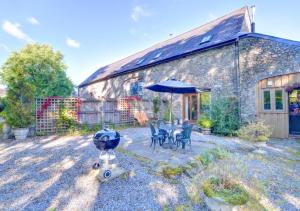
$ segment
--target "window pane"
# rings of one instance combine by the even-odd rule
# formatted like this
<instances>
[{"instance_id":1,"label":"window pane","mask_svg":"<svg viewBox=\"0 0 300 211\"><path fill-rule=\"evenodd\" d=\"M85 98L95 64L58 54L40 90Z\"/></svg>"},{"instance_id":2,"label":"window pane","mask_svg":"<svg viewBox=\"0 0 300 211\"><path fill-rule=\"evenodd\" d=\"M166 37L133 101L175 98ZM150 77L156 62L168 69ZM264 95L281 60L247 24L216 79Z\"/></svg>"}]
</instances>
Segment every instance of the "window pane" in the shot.
<instances>
[{"instance_id":1,"label":"window pane","mask_svg":"<svg viewBox=\"0 0 300 211\"><path fill-rule=\"evenodd\" d=\"M267 90L263 92L263 96L264 110L271 110L271 99L270 92L271 91Z\"/></svg>"},{"instance_id":2,"label":"window pane","mask_svg":"<svg viewBox=\"0 0 300 211\"><path fill-rule=\"evenodd\" d=\"M204 92L200 94L200 113L209 113L210 111L211 94L210 92L209 92Z\"/></svg>"},{"instance_id":3,"label":"window pane","mask_svg":"<svg viewBox=\"0 0 300 211\"><path fill-rule=\"evenodd\" d=\"M275 104L276 110L282 110L283 108L283 94L282 90L276 90L275 93Z\"/></svg>"}]
</instances>

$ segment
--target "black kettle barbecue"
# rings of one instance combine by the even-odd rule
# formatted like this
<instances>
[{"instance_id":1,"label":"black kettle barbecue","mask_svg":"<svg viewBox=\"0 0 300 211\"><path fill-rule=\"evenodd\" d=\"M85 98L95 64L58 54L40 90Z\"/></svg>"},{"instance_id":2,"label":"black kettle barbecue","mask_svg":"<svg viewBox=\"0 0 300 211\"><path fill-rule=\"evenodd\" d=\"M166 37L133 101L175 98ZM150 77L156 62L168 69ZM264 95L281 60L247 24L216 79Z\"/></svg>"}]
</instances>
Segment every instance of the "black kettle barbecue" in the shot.
<instances>
[{"instance_id":1,"label":"black kettle barbecue","mask_svg":"<svg viewBox=\"0 0 300 211\"><path fill-rule=\"evenodd\" d=\"M120 137L121 137L119 132L107 128L97 132L96 133L93 137L93 140L94 144L99 151L100 149L100 154L99 159L104 153L108 154L109 157L110 155L109 151L111 151L114 156L115 154L113 150L118 146L118 145L120 141ZM97 169L101 166L100 165L99 163L95 163L93 166L94 169Z\"/></svg>"}]
</instances>

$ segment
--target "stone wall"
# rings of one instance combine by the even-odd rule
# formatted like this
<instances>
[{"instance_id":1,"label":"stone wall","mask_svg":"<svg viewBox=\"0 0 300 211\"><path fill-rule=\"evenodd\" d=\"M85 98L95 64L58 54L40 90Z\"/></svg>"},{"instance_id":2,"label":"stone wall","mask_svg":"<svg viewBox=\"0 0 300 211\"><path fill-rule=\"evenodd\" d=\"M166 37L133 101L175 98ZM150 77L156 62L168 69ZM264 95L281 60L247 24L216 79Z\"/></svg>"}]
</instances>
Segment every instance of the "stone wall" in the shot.
<instances>
[{"instance_id":1,"label":"stone wall","mask_svg":"<svg viewBox=\"0 0 300 211\"><path fill-rule=\"evenodd\" d=\"M278 41L261 38L248 38L250 37L240 39L239 44L239 56L240 78L241 106L241 117L243 121L250 121L256 118L256 98L255 87L259 80L274 76L282 75L284 74L300 72L300 46L286 42L278 42Z\"/></svg>"},{"instance_id":2,"label":"stone wall","mask_svg":"<svg viewBox=\"0 0 300 211\"><path fill-rule=\"evenodd\" d=\"M169 78L175 78L192 84L200 88L207 88L211 89L213 98L218 93L232 96L236 91L236 61L235 57L236 49L234 43L220 48L210 50L183 58L161 64L133 73L120 76L86 86L79 89L79 96L85 98L93 98L98 99L123 97L129 95L129 88L131 83L140 79L144 81L145 86L165 80ZM177 117L181 119L182 98L181 95L174 95L174 112ZM148 90L144 90L144 94L143 98L151 100L152 96L159 95L164 99L170 99L170 94L160 94L152 92Z\"/></svg>"}]
</instances>

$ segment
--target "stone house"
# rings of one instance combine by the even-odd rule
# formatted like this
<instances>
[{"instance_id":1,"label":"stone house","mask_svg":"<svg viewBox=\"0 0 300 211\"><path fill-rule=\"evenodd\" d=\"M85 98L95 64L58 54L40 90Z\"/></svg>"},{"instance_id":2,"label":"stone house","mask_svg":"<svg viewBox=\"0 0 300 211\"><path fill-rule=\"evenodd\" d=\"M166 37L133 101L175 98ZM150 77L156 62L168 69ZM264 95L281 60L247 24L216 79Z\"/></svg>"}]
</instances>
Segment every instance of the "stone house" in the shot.
<instances>
[{"instance_id":1,"label":"stone house","mask_svg":"<svg viewBox=\"0 0 300 211\"><path fill-rule=\"evenodd\" d=\"M239 99L240 113L241 120L245 122L251 121L258 117L264 119L273 129L273 136L283 138L293 135L300 135L300 46L300 42L294 41L257 33L254 31L255 25L251 17L251 12L246 6L197 28L177 36L99 69L78 86L78 95L83 98L94 98L98 99L117 98L126 96L139 95L145 100L149 100L157 94L143 89L143 87L170 78L175 78L193 84L203 91L197 94L175 95L175 115L180 119L195 121L207 108L216 95L233 96ZM168 94L161 94L161 98L168 98ZM299 104L299 114L297 109ZM297 104L297 95L299 100Z\"/></svg>"}]
</instances>

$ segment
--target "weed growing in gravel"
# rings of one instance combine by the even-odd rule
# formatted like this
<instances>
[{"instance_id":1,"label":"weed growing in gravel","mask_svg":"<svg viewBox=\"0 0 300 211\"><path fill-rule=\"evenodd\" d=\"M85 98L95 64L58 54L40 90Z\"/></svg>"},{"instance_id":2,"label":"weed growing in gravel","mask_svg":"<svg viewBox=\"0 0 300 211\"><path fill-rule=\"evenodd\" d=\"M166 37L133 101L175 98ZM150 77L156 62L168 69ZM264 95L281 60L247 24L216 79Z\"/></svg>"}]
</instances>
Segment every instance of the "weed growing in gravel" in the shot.
<instances>
[{"instance_id":1,"label":"weed growing in gravel","mask_svg":"<svg viewBox=\"0 0 300 211\"><path fill-rule=\"evenodd\" d=\"M207 197L219 197L223 199L226 202L233 205L242 205L246 203L249 199L249 195L240 185L233 183L233 182L226 178L221 178L211 177L211 178L207 180L204 182L202 187L204 192Z\"/></svg>"},{"instance_id":2,"label":"weed growing in gravel","mask_svg":"<svg viewBox=\"0 0 300 211\"><path fill-rule=\"evenodd\" d=\"M141 156L129 151L124 149L120 147L117 147L116 150L121 153L129 157L131 157L139 161L144 164L148 164L151 163L151 160L145 157Z\"/></svg>"},{"instance_id":3,"label":"weed growing in gravel","mask_svg":"<svg viewBox=\"0 0 300 211\"><path fill-rule=\"evenodd\" d=\"M162 173L165 178L172 179L176 178L178 176L182 175L187 169L188 168L184 166L172 167L168 167L170 166L163 168Z\"/></svg>"},{"instance_id":4,"label":"weed growing in gravel","mask_svg":"<svg viewBox=\"0 0 300 211\"><path fill-rule=\"evenodd\" d=\"M192 210L192 208L190 204L183 204L175 206L174 210L177 211L188 211Z\"/></svg>"},{"instance_id":5,"label":"weed growing in gravel","mask_svg":"<svg viewBox=\"0 0 300 211\"><path fill-rule=\"evenodd\" d=\"M222 159L228 158L230 153L226 150L219 147L213 149L205 151L204 153L200 155L195 158L196 160L201 162L203 164L201 165L207 166L214 161Z\"/></svg>"}]
</instances>

